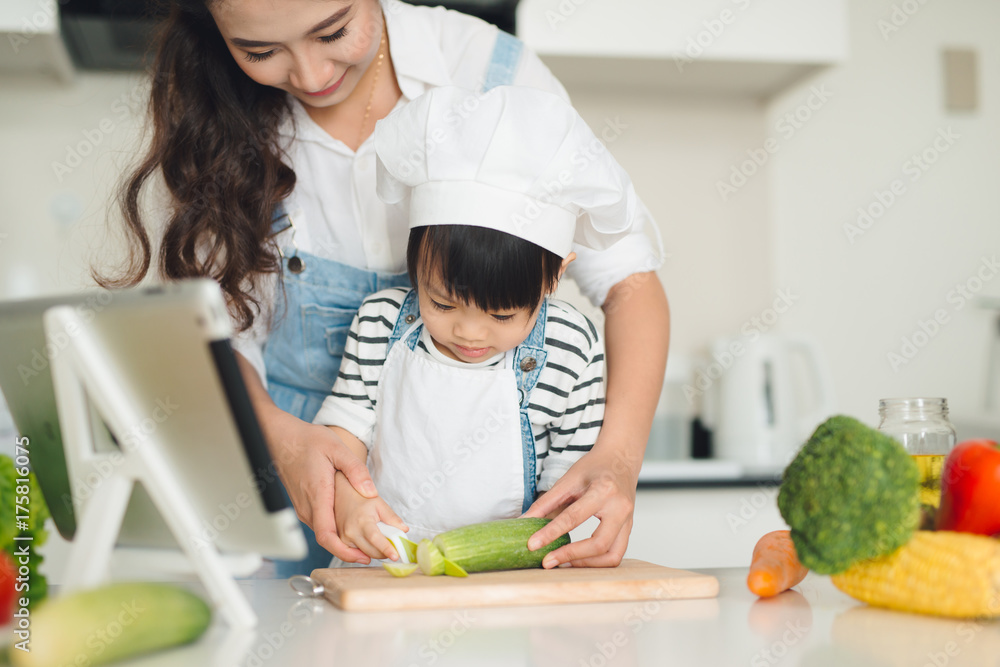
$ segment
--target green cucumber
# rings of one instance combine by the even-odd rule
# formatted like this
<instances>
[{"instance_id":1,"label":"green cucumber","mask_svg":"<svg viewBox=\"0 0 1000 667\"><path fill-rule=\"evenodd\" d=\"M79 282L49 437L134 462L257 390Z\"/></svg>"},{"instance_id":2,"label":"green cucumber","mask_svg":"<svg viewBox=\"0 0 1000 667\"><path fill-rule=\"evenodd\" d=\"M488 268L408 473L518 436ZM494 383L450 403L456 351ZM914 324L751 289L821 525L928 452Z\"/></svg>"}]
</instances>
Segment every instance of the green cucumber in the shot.
<instances>
[{"instance_id":1,"label":"green cucumber","mask_svg":"<svg viewBox=\"0 0 1000 667\"><path fill-rule=\"evenodd\" d=\"M416 562L418 544L411 541L404 537L400 536L398 539L403 547L408 562L412 563Z\"/></svg>"},{"instance_id":2,"label":"green cucumber","mask_svg":"<svg viewBox=\"0 0 1000 667\"><path fill-rule=\"evenodd\" d=\"M13 645L9 654L14 667L38 667L52 665L99 665L194 641L204 633L211 621L212 611L200 597L180 587L168 584L127 582L113 584L49 599L31 612L30 637L26 652Z\"/></svg>"},{"instance_id":3,"label":"green cucumber","mask_svg":"<svg viewBox=\"0 0 1000 667\"><path fill-rule=\"evenodd\" d=\"M418 545L417 552L417 561L423 574L431 576L442 575L445 570L445 560L439 549L429 539L422 539Z\"/></svg>"},{"instance_id":4,"label":"green cucumber","mask_svg":"<svg viewBox=\"0 0 1000 667\"><path fill-rule=\"evenodd\" d=\"M418 565L415 563L383 563L383 568L395 577L405 577L410 575L417 569Z\"/></svg>"},{"instance_id":5,"label":"green cucumber","mask_svg":"<svg viewBox=\"0 0 1000 667\"><path fill-rule=\"evenodd\" d=\"M467 577L468 575L464 569L448 559L444 559L444 574L448 576L457 577Z\"/></svg>"},{"instance_id":6,"label":"green cucumber","mask_svg":"<svg viewBox=\"0 0 1000 667\"><path fill-rule=\"evenodd\" d=\"M527 540L536 532L549 523L549 519L539 518L515 518L470 525L437 535L432 540L433 544L444 558L468 573L499 570L537 568L541 567L544 556L554 550L570 543L569 534L564 534L546 546L535 551L528 551Z\"/></svg>"}]
</instances>

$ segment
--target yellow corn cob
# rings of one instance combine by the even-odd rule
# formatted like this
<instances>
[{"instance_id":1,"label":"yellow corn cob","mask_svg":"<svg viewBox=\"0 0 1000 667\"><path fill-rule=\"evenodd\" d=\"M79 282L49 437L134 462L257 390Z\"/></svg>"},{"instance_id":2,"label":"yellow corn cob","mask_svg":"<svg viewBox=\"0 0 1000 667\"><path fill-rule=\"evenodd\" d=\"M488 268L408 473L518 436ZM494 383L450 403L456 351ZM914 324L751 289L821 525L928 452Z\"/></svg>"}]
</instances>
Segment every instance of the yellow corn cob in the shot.
<instances>
[{"instance_id":1,"label":"yellow corn cob","mask_svg":"<svg viewBox=\"0 0 1000 667\"><path fill-rule=\"evenodd\" d=\"M947 531L917 531L908 543L890 555L861 562L832 578L834 585L848 595L871 605L912 612L966 618L1000 616L1000 540L988 537Z\"/></svg>"}]
</instances>

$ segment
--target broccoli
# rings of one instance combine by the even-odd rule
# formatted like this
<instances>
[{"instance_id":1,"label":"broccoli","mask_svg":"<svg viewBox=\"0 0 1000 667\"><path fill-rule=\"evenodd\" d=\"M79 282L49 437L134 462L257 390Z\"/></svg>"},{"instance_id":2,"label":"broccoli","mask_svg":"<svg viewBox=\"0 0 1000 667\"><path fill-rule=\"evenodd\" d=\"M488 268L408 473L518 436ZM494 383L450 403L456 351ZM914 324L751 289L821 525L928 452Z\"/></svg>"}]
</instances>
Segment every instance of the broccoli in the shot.
<instances>
[{"instance_id":1,"label":"broccoli","mask_svg":"<svg viewBox=\"0 0 1000 667\"><path fill-rule=\"evenodd\" d=\"M919 498L919 474L916 464L896 440L849 417L841 415L832 417L819 426L785 470L778 498L779 511L791 530L791 536L801 563L819 574L838 574L858 561L889 554L907 542L919 525L921 514Z\"/></svg>"}]
</instances>

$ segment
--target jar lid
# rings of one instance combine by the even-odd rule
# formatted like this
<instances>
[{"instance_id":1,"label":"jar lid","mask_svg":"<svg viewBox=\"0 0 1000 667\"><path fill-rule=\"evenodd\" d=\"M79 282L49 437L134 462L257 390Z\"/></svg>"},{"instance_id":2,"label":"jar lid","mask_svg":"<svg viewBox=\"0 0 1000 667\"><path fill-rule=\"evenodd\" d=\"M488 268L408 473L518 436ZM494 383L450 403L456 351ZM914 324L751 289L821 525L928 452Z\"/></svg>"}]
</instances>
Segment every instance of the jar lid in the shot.
<instances>
[{"instance_id":1,"label":"jar lid","mask_svg":"<svg viewBox=\"0 0 1000 667\"><path fill-rule=\"evenodd\" d=\"M948 413L947 398L933 398L915 397L913 398L888 398L879 400L879 413L884 414L888 412L919 413Z\"/></svg>"}]
</instances>

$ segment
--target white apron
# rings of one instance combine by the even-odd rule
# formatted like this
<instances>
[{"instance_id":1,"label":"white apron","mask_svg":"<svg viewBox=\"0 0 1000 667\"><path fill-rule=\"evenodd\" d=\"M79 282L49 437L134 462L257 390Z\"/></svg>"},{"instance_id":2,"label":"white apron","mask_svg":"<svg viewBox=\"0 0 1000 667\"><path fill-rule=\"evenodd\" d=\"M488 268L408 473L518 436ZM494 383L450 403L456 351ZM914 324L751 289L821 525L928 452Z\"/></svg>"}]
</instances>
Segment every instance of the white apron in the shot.
<instances>
[{"instance_id":1,"label":"white apron","mask_svg":"<svg viewBox=\"0 0 1000 667\"><path fill-rule=\"evenodd\" d=\"M502 368L465 368L448 366L414 351L422 329L416 290L406 295L388 344L389 349L376 392L376 425L367 463L378 492L411 529L405 537L416 542L448 530L473 523L520 516L535 499L537 466L533 433L527 412L531 393L548 358L544 347L547 304L543 299L534 328L520 345L506 353ZM358 567L334 557L329 567ZM372 560L372 567L386 561Z\"/></svg>"},{"instance_id":2,"label":"white apron","mask_svg":"<svg viewBox=\"0 0 1000 667\"><path fill-rule=\"evenodd\" d=\"M411 348L420 334L421 321L417 318L388 353L377 390L376 423L370 457L370 470L378 492L410 528L407 538L415 542L463 525L521 515L525 494L525 478L517 380L512 365L514 351L506 352L502 368L461 368L440 363Z\"/></svg>"}]
</instances>

